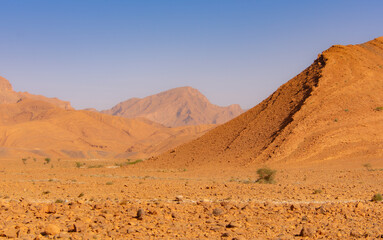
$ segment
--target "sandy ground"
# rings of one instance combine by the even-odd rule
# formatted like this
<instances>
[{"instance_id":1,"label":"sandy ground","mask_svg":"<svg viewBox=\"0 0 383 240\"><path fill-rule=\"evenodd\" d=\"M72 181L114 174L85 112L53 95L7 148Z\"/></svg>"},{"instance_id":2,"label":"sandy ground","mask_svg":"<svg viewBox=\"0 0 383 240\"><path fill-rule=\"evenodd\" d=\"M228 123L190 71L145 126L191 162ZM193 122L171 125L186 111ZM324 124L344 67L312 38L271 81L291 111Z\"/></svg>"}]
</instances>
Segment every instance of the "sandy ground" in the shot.
<instances>
[{"instance_id":1,"label":"sandy ground","mask_svg":"<svg viewBox=\"0 0 383 240\"><path fill-rule=\"evenodd\" d=\"M373 162L368 165L355 165L347 169L336 166L325 168L319 165L302 167L293 169L281 166L271 167L277 170L275 184L266 184L254 183L257 178L256 169L215 169L201 171L190 169L152 169L141 163L116 168L114 161L77 161L52 159L48 164L42 159L27 159L24 165L21 159L0 160L0 237L5 238L36 239L54 238L73 239L353 239L362 238L373 239L383 237L383 203L370 201L375 193L383 193L383 168Z\"/></svg>"}]
</instances>

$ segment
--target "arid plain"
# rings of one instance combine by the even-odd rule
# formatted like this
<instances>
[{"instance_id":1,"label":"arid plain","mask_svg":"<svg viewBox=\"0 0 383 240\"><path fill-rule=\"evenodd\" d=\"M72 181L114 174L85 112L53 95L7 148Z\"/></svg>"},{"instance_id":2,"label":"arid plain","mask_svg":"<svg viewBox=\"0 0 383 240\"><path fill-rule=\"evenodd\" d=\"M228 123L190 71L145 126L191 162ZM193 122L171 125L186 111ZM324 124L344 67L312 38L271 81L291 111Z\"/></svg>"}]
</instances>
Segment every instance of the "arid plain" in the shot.
<instances>
[{"instance_id":1,"label":"arid plain","mask_svg":"<svg viewBox=\"0 0 383 240\"><path fill-rule=\"evenodd\" d=\"M383 190L383 37L358 45L334 46L320 54L313 64L282 86L261 103L224 124L218 125L213 122L197 122L204 125L181 126L182 120L172 120L177 128L170 128L146 119L130 119L88 111L75 111L66 103L33 97L15 96L8 86L0 107L1 114L0 205L0 237L5 238L36 239L54 238L73 239L372 239L383 238L383 204L379 197ZM258 169L267 168L277 171L271 184L259 182ZM243 111L234 107L222 109L224 117L231 111L238 115ZM183 119L198 119L188 113ZM141 155L145 161L136 161ZM146 137L140 135L140 128Z\"/></svg>"}]
</instances>

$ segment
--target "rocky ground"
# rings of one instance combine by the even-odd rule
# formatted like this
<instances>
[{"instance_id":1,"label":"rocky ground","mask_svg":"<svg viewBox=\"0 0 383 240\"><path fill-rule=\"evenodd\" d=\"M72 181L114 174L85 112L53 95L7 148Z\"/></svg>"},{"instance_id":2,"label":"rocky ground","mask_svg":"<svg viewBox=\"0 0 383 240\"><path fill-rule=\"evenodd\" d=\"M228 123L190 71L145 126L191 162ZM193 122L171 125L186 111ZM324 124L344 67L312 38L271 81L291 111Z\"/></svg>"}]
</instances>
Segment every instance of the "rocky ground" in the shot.
<instances>
[{"instance_id":1,"label":"rocky ground","mask_svg":"<svg viewBox=\"0 0 383 240\"><path fill-rule=\"evenodd\" d=\"M52 160L48 163L42 159L21 161L23 160L0 160L0 238L39 239L53 238L72 239L359 239L370 239L383 238L383 202L370 201L374 195L383 192L383 170L368 163L348 169L315 167L308 167L297 169L277 168L275 184L262 184L255 182L258 177L254 169L226 169L203 171L188 169L157 169L143 168L140 163L118 166L113 162Z\"/></svg>"}]
</instances>

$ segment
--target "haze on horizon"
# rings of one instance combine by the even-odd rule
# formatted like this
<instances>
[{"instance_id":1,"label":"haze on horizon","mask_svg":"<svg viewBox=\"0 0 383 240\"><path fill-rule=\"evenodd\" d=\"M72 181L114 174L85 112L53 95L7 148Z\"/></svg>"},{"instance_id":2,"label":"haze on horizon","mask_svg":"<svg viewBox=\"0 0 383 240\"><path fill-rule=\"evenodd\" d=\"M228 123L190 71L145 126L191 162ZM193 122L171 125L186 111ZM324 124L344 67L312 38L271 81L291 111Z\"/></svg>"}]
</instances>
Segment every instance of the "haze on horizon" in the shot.
<instances>
[{"instance_id":1,"label":"haze on horizon","mask_svg":"<svg viewBox=\"0 0 383 240\"><path fill-rule=\"evenodd\" d=\"M202 1L91 1L23 1L0 1L0 75L8 79L16 91L26 91L68 101L77 109L88 108L107 109L120 102L133 97L143 97L176 87L191 86L201 91L212 103L224 106L237 103L244 108L253 107L287 81L309 66L319 53L334 44L358 44L383 35L381 25L383 17L380 11L383 7L383 1L371 0L367 4L361 1L322 1L318 2L286 1Z\"/></svg>"}]
</instances>

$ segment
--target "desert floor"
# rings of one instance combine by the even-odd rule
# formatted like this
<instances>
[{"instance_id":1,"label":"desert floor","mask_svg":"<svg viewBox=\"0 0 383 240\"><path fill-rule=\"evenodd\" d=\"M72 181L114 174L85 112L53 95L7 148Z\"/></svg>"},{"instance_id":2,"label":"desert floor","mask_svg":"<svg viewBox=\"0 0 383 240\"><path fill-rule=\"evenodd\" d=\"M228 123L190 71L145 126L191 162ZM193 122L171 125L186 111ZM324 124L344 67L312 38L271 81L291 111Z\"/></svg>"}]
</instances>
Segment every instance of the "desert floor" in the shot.
<instances>
[{"instance_id":1,"label":"desert floor","mask_svg":"<svg viewBox=\"0 0 383 240\"><path fill-rule=\"evenodd\" d=\"M380 161L354 164L346 169L344 164L329 166L320 162L315 165L292 168L279 164L270 167L277 170L275 184L266 184L254 183L257 178L256 168L214 168L201 171L194 169L155 169L148 167L143 163L131 164L120 167L122 162L95 160L63 160L53 159L48 163L41 159L27 159L24 164L21 159L0 160L0 238L41 239L49 238L78 239L356 239L360 238L367 239L383 238L383 203L371 201L374 194L383 193L383 168L376 163Z\"/></svg>"}]
</instances>

